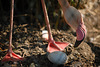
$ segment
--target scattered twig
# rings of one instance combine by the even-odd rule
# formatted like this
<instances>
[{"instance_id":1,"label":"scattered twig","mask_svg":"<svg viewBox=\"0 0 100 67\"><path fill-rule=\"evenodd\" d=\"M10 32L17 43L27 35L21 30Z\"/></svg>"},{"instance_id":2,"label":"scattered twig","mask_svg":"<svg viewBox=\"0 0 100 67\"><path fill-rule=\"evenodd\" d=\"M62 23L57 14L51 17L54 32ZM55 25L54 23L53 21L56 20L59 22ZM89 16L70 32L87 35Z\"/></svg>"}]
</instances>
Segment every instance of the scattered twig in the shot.
<instances>
[{"instance_id":1,"label":"scattered twig","mask_svg":"<svg viewBox=\"0 0 100 67\"><path fill-rule=\"evenodd\" d=\"M100 35L96 36L93 40L97 40L95 39L100 38Z\"/></svg>"}]
</instances>

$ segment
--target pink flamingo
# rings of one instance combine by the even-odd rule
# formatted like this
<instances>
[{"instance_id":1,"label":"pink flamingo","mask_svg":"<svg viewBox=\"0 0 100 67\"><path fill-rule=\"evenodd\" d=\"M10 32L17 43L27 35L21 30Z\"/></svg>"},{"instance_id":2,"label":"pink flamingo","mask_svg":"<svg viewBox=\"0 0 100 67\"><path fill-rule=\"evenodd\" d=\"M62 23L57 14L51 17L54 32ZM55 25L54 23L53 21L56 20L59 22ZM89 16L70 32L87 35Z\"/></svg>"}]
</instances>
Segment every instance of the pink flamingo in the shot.
<instances>
[{"instance_id":1,"label":"pink flamingo","mask_svg":"<svg viewBox=\"0 0 100 67\"><path fill-rule=\"evenodd\" d=\"M75 31L76 30L77 39L76 40L74 47L78 47L84 39L86 35L87 32L86 27L84 24L83 19L80 12L75 8L69 5L68 1L66 0L58 0L59 3L63 11L65 21L66 21L68 25L72 27Z\"/></svg>"},{"instance_id":2,"label":"pink flamingo","mask_svg":"<svg viewBox=\"0 0 100 67\"><path fill-rule=\"evenodd\" d=\"M7 53L3 59L2 58L2 62L11 61L16 61L23 60L23 58L19 55L15 54L12 50L11 44L12 46L12 36L13 24L13 17L14 5L14 0L11 0L11 7L10 20L10 32L9 43L9 47Z\"/></svg>"},{"instance_id":3,"label":"pink flamingo","mask_svg":"<svg viewBox=\"0 0 100 67\"><path fill-rule=\"evenodd\" d=\"M45 21L47 25L48 33L48 37L47 38L45 37L47 41L48 38L48 44L47 51L51 53L55 51L63 51L65 47L69 45L69 43L65 42L67 43L63 42L55 42L52 36L51 30L50 27L49 20L47 12L46 7L44 0L41 0L42 5L45 18Z\"/></svg>"}]
</instances>

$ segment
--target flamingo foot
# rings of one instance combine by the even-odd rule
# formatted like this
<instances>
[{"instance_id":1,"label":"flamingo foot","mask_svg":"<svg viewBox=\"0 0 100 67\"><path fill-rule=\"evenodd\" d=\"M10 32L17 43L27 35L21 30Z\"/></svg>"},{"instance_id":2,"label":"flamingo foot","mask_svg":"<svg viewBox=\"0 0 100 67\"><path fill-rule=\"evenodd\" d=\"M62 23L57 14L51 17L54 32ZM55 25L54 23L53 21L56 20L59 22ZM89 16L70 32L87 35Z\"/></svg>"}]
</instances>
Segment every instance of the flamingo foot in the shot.
<instances>
[{"instance_id":1,"label":"flamingo foot","mask_svg":"<svg viewBox=\"0 0 100 67\"><path fill-rule=\"evenodd\" d=\"M51 53L55 51L63 51L65 47L66 47L71 44L67 42L55 42L53 43L53 42L51 42L48 44L47 51ZM54 44L54 43L56 43ZM55 44L57 44L55 45ZM56 46L57 45L57 46ZM59 49L60 48L60 49Z\"/></svg>"},{"instance_id":2,"label":"flamingo foot","mask_svg":"<svg viewBox=\"0 0 100 67\"><path fill-rule=\"evenodd\" d=\"M21 56L16 54L12 51L13 52L8 52L2 60L2 62L13 61L20 61L24 60Z\"/></svg>"}]
</instances>

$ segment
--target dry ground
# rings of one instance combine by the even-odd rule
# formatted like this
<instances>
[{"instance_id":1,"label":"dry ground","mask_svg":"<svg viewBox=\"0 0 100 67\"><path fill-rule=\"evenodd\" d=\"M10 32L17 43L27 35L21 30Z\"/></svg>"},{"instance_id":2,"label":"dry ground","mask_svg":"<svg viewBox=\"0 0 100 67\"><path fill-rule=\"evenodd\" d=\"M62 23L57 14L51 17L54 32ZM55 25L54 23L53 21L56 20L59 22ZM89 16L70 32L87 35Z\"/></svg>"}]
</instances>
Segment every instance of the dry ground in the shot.
<instances>
[{"instance_id":1,"label":"dry ground","mask_svg":"<svg viewBox=\"0 0 100 67\"><path fill-rule=\"evenodd\" d=\"M96 67L100 66L100 21L100 2L99 0L92 3L91 2L87 5L87 8L79 10L82 13L84 21L88 31L87 36L85 39L78 48L75 49L71 46L66 47L65 52L69 58L67 63L64 65L57 66L60 67L79 67L77 66L84 67ZM42 31L37 28L34 28L33 25L33 23L28 24L28 23L23 24L19 24L16 22L14 22L13 40L13 45L16 47L13 47L13 51L18 54L27 59L25 61L17 62L9 62L2 64L0 64L0 67L32 67L57 67L56 65L52 64L49 60L48 61L46 48L48 44L48 43L42 40L41 36L42 36L41 32ZM3 23L1 24L0 25L0 47L4 50L0 50L0 61L5 55L8 47L9 41L9 23ZM53 36L56 42L57 41L65 42L69 42L73 44L74 44L76 39L75 37L76 37L74 32L72 32L72 29L66 30L68 31L58 30L52 29Z\"/></svg>"}]
</instances>

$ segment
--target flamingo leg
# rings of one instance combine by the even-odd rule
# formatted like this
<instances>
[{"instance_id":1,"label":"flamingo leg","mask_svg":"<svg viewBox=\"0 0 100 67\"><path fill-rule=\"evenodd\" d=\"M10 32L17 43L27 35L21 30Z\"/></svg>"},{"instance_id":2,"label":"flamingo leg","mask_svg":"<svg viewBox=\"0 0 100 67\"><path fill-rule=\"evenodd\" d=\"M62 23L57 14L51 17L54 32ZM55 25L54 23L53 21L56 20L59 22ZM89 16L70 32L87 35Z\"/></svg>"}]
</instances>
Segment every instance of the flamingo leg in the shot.
<instances>
[{"instance_id":1,"label":"flamingo leg","mask_svg":"<svg viewBox=\"0 0 100 67\"><path fill-rule=\"evenodd\" d=\"M48 52L61 51L67 46L70 44L67 43L55 42L53 39L50 26L49 22L49 18L47 13L46 6L44 0L41 0L42 5L45 18L45 20L47 25L48 33L48 37L47 38L49 43L47 49Z\"/></svg>"},{"instance_id":2,"label":"flamingo leg","mask_svg":"<svg viewBox=\"0 0 100 67\"><path fill-rule=\"evenodd\" d=\"M22 60L24 59L20 56L14 53L12 50L11 43L12 45L12 36L13 24L13 18L14 6L14 0L11 0L11 7L10 20L10 30L9 43L9 47L7 53L2 60L2 62L11 61L17 61Z\"/></svg>"}]
</instances>

